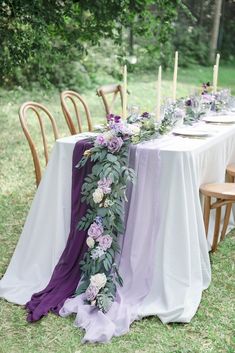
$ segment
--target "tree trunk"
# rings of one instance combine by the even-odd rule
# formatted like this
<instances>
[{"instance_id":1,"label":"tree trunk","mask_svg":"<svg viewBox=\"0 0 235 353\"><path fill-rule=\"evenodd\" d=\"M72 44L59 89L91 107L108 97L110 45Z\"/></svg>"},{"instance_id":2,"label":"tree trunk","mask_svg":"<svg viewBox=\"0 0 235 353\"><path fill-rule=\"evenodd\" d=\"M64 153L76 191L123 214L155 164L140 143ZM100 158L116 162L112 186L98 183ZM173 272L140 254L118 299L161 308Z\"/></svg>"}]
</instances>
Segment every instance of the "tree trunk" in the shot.
<instances>
[{"instance_id":1,"label":"tree trunk","mask_svg":"<svg viewBox=\"0 0 235 353\"><path fill-rule=\"evenodd\" d=\"M222 0L215 0L215 8L214 12L213 25L211 38L210 47L210 53L209 58L210 56L210 62L212 63L214 62L217 46L219 32L220 22L221 12Z\"/></svg>"},{"instance_id":2,"label":"tree trunk","mask_svg":"<svg viewBox=\"0 0 235 353\"><path fill-rule=\"evenodd\" d=\"M132 25L129 29L129 54L132 56L134 52L134 40L133 31L133 27Z\"/></svg>"}]
</instances>

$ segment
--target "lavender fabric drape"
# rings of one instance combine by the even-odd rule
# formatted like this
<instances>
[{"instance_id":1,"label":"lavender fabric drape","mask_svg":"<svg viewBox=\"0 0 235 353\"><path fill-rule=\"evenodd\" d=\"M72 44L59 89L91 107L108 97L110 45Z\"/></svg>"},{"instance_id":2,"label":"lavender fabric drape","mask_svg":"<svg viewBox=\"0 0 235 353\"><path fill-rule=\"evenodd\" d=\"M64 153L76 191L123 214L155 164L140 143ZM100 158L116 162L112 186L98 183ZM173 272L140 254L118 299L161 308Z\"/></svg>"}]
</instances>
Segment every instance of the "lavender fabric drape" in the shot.
<instances>
[{"instance_id":1,"label":"lavender fabric drape","mask_svg":"<svg viewBox=\"0 0 235 353\"><path fill-rule=\"evenodd\" d=\"M55 268L51 278L46 288L39 292L34 294L31 299L26 305L28 312L27 321L33 322L38 320L50 311L58 313L63 305L65 300L73 295L80 279L81 273L79 263L87 249L86 241L87 233L86 231L81 231L77 229L78 220L84 216L87 210L87 204L81 202L81 190L84 179L90 172L92 167L92 162L89 160L83 168L79 169L75 168L81 158L82 158L84 151L90 148L93 144L88 140L81 140L76 143L73 151L72 174L71 207L71 213L70 232L67 243L58 263Z\"/></svg>"},{"instance_id":2,"label":"lavender fabric drape","mask_svg":"<svg viewBox=\"0 0 235 353\"><path fill-rule=\"evenodd\" d=\"M114 336L119 336L129 331L130 326L133 321L141 318L140 309L144 299L147 297L151 290L154 272L153 259L155 255L156 243L157 239L156 234L158 230L159 222L158 216L159 203L155 201L159 199L159 188L153 188L146 176L146 170L148 170L148 176L154 180L158 180L160 169L160 162L159 151L156 149L145 149L143 144L137 147L135 146L131 149L129 159L129 166L135 169L137 176L137 180L135 185L130 187L128 191L129 201L125 208L125 230L120 258L116 259L119 264L119 270L124 282L124 286L117 289L116 298L110 310L105 314L100 311L96 308L84 303L84 294L66 300L59 313L63 318L73 313L76 313L75 326L82 328L86 331L82 342L108 342ZM141 213L149 225L148 229L142 227L143 219L136 216Z\"/></svg>"}]
</instances>

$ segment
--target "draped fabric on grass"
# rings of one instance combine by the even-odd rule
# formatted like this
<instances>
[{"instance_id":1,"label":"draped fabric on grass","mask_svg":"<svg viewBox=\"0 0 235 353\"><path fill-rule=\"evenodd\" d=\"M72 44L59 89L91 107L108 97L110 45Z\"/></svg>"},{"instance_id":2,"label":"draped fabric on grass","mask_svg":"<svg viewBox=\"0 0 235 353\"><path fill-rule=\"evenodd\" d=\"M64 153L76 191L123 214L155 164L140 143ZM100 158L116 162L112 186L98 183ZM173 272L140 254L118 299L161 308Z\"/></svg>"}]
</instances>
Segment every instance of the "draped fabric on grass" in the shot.
<instances>
[{"instance_id":1,"label":"draped fabric on grass","mask_svg":"<svg viewBox=\"0 0 235 353\"><path fill-rule=\"evenodd\" d=\"M157 149L145 149L143 145L134 146L130 149L129 166L135 169L137 177L136 182L134 186L130 185L127 194L129 198L129 202L125 205L125 232L121 246L121 253L116 260L124 283L123 287L118 286L115 300L107 313L104 313L96 307L84 303L85 295L83 294L77 296L66 300L59 313L63 317L76 313L75 326L85 329L85 334L82 343L109 342L113 336L119 336L128 332L132 322L150 314L143 315L142 303L151 294L154 272L153 260L156 256L156 242L159 223L158 215L159 205L159 189L151 186L159 179L160 163L159 153ZM149 311L155 313L151 307L156 298L154 297L147 300L150 302L146 306ZM151 225L146 228L146 224Z\"/></svg>"},{"instance_id":2,"label":"draped fabric on grass","mask_svg":"<svg viewBox=\"0 0 235 353\"><path fill-rule=\"evenodd\" d=\"M86 240L87 232L78 230L77 227L78 220L82 218L87 212L87 204L81 202L81 190L85 177L91 172L92 162L89 160L84 167L79 170L75 167L83 156L84 151L92 147L92 143L88 140L81 140L76 143L73 151L72 174L71 207L71 213L70 232L66 246L47 286L44 290L34 294L31 299L26 305L28 312L27 321L32 322L37 321L51 311L58 314L66 299L72 296L75 291L81 276L81 273L79 263L87 250Z\"/></svg>"}]
</instances>

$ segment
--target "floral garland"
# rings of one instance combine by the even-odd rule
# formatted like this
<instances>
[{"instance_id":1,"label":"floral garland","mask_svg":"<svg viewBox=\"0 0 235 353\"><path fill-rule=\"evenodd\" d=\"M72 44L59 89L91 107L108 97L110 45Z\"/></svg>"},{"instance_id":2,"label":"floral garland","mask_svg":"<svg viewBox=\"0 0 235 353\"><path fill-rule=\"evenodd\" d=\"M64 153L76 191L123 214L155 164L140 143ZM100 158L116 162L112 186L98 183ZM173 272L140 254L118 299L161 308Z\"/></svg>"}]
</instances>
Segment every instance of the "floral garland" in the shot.
<instances>
[{"instance_id":1,"label":"floral garland","mask_svg":"<svg viewBox=\"0 0 235 353\"><path fill-rule=\"evenodd\" d=\"M119 235L124 233L123 217L124 202L127 201L126 192L128 183L133 183L135 179L135 171L127 166L129 147L130 143L135 143L152 138L156 135L156 127L152 118L147 112L133 121L122 122L120 117L112 114L108 115L108 122L107 129L97 136L91 149L85 151L84 155L77 167L82 168L89 158L94 162L91 173L85 179L82 189L82 202L86 202L89 206L89 209L84 217L80 221L78 225L80 230L87 230L88 234L87 240L88 250L85 254L83 259L80 263L82 274L82 278L76 293L78 295L84 292L85 302L90 305L95 306L100 310L107 312L115 299L117 284L123 286L123 280L119 274L115 259L117 253L120 252L119 241Z\"/></svg>"},{"instance_id":2,"label":"floral garland","mask_svg":"<svg viewBox=\"0 0 235 353\"><path fill-rule=\"evenodd\" d=\"M219 91L215 93L213 92L213 88L208 81L207 83L202 83L201 93L200 95L196 95L186 99L185 101L186 115L184 121L185 124L191 124L200 120L201 117L205 115L210 111L216 113L220 112L227 109L229 105L229 102L231 98L231 94L229 90L225 89Z\"/></svg>"}]
</instances>

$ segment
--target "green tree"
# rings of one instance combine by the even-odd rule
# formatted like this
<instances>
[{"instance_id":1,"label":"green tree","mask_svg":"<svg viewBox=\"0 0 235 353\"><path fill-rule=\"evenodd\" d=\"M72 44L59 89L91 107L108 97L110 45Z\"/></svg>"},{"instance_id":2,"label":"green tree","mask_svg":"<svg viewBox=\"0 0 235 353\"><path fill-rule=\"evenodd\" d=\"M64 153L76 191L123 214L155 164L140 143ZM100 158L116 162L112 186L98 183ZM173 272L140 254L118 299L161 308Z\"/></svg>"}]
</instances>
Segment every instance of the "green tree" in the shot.
<instances>
[{"instance_id":1,"label":"green tree","mask_svg":"<svg viewBox=\"0 0 235 353\"><path fill-rule=\"evenodd\" d=\"M26 84L31 81L50 82L57 84L59 80L66 80L72 74L69 68L63 77L62 71L68 63L81 61L90 46L98 44L102 38L111 38L120 46L123 40L122 35L123 29L132 27L134 35L152 39L148 48L149 53L157 48L162 48L172 34L179 6L183 6L181 0L172 1L168 0L101 0L97 1L91 0L81 0L77 1L67 0L4 0L0 2L0 46L1 50L0 61L0 70L1 82L6 85L14 83ZM80 65L78 71L83 71Z\"/></svg>"}]
</instances>

